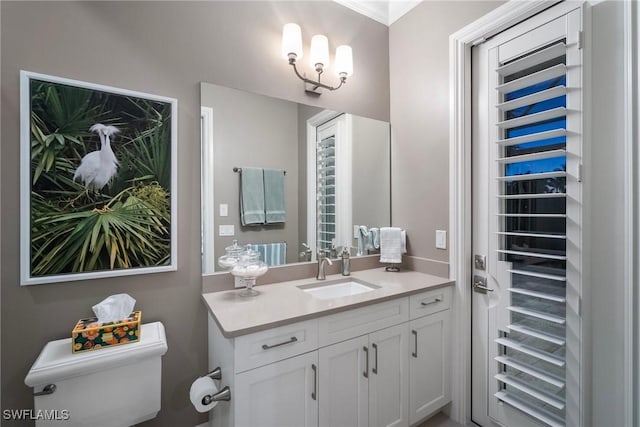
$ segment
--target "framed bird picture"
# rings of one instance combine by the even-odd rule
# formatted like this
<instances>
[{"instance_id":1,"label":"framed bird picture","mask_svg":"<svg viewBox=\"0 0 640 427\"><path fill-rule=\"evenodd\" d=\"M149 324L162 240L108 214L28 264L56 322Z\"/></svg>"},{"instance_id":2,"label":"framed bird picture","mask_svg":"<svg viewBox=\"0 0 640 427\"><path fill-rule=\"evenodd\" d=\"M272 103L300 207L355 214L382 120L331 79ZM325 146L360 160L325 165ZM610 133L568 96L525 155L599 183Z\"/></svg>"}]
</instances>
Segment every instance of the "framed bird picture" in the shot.
<instances>
[{"instance_id":1,"label":"framed bird picture","mask_svg":"<svg viewBox=\"0 0 640 427\"><path fill-rule=\"evenodd\" d=\"M21 225L21 285L30 285L177 270L176 166L177 162L177 100L165 97L25 71L21 71L20 103L21 111Z\"/></svg>"}]
</instances>

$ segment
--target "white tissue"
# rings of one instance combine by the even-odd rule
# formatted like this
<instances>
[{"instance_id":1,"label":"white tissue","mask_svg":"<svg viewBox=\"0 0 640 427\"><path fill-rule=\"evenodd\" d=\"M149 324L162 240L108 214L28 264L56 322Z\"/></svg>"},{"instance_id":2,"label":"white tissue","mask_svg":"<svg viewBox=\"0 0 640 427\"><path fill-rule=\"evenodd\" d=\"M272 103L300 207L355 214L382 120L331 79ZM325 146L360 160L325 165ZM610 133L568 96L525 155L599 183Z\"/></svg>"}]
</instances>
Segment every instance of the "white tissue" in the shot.
<instances>
[{"instance_id":1,"label":"white tissue","mask_svg":"<svg viewBox=\"0 0 640 427\"><path fill-rule=\"evenodd\" d=\"M113 322L125 319L131 314L134 308L136 300L127 294L115 294L117 295L112 295L92 307L95 314L98 319L98 322L103 323Z\"/></svg>"},{"instance_id":2,"label":"white tissue","mask_svg":"<svg viewBox=\"0 0 640 427\"><path fill-rule=\"evenodd\" d=\"M207 412L217 405L218 401L214 401L207 405L203 404L202 399L208 395L213 395L218 393L218 389L213 379L205 376L206 377L200 377L193 382L190 389L190 399L192 404L197 411L201 413Z\"/></svg>"}]
</instances>

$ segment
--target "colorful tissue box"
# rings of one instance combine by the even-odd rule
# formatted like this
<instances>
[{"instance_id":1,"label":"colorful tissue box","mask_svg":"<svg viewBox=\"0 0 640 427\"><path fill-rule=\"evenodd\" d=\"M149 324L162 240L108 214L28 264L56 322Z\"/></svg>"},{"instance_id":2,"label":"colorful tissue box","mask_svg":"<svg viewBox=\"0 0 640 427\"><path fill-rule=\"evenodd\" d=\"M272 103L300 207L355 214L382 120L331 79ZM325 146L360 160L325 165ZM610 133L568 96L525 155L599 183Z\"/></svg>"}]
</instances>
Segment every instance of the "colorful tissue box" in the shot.
<instances>
[{"instance_id":1,"label":"colorful tissue box","mask_svg":"<svg viewBox=\"0 0 640 427\"><path fill-rule=\"evenodd\" d=\"M138 342L140 338L141 326L141 311L134 311L128 318L120 321L105 323L98 323L97 318L80 319L72 331L72 351L75 353L106 348L118 345Z\"/></svg>"}]
</instances>

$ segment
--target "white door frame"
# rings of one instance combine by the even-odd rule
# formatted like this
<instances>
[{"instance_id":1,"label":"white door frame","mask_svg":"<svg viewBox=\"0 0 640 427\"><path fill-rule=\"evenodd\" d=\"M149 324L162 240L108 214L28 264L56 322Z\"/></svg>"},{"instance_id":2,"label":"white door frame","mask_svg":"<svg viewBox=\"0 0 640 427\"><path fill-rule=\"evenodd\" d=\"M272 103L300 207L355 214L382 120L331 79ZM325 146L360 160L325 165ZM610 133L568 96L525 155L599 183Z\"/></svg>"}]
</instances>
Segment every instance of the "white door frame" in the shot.
<instances>
[{"instance_id":1,"label":"white door frame","mask_svg":"<svg viewBox=\"0 0 640 427\"><path fill-rule=\"evenodd\" d=\"M473 46L549 7L556 2L537 1L527 2L510 1L453 34L449 38L450 101L449 124L450 158L449 173L450 190L449 199L449 220L450 240L449 263L450 279L456 281L453 302L453 309L455 313L452 324L452 346L459 350L452 353L452 403L450 417L458 423L465 425L470 421L471 413L471 285L471 177L471 50Z\"/></svg>"},{"instance_id":2,"label":"white door frame","mask_svg":"<svg viewBox=\"0 0 640 427\"><path fill-rule=\"evenodd\" d=\"M216 263L214 247L215 235L215 207L213 199L214 189L214 156L213 123L213 109L209 107L201 106L201 143L202 157L201 166L202 172L201 207L202 215L201 236L202 240L201 244L202 270L203 274L210 274L214 272Z\"/></svg>"},{"instance_id":3,"label":"white door frame","mask_svg":"<svg viewBox=\"0 0 640 427\"><path fill-rule=\"evenodd\" d=\"M452 355L452 403L450 415L453 420L465 425L470 421L471 409L471 359L471 259L471 48L498 33L534 15L559 1L509 1L449 37L450 103L450 123L449 131L450 151L449 180L450 184L449 207L450 250L449 254L450 278L456 281L453 303L455 314L452 326L453 348L460 349ZM624 37L626 62L624 77L628 98L625 103L625 147L628 161L625 165L625 228L626 269L624 314L625 320L625 394L625 418L631 425L640 418L640 413L634 414L634 401L640 394L640 376L639 361L634 361L634 350L640 343L640 318L633 324L634 314L640 305L640 291L634 281L639 275L639 269L635 262L637 242L634 206L638 189L634 184L634 172L640 163L640 155L634 147L634 136L638 135L638 124L633 121L638 117L638 103L640 96L633 77L638 77L638 67L633 59L639 55L640 42L633 29L640 19L640 14L630 3L625 9ZM582 412L591 411L590 402L583 402ZM583 414L580 419L590 420L590 414ZM591 383L586 377L582 384L587 386ZM583 343L583 353L590 351Z\"/></svg>"}]
</instances>

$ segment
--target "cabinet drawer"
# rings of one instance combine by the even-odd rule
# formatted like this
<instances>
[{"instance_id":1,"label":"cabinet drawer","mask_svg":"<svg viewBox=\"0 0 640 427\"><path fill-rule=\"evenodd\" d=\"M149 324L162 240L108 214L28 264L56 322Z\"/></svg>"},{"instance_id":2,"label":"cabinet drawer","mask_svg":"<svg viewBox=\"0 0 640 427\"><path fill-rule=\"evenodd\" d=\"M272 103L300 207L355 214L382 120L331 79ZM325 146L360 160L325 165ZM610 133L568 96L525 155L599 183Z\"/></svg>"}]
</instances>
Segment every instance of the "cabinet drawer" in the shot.
<instances>
[{"instance_id":1,"label":"cabinet drawer","mask_svg":"<svg viewBox=\"0 0 640 427\"><path fill-rule=\"evenodd\" d=\"M452 287L444 287L410 296L410 318L413 319L430 314L445 310L451 307Z\"/></svg>"},{"instance_id":2,"label":"cabinet drawer","mask_svg":"<svg viewBox=\"0 0 640 427\"><path fill-rule=\"evenodd\" d=\"M408 308L410 303L406 297L356 309L354 309L320 318L318 323L319 343L321 347L362 335L407 321L409 312Z\"/></svg>"},{"instance_id":3,"label":"cabinet drawer","mask_svg":"<svg viewBox=\"0 0 640 427\"><path fill-rule=\"evenodd\" d=\"M316 350L318 346L318 319L300 322L235 338L235 349L234 353L236 373L242 372L300 354L311 351Z\"/></svg>"}]
</instances>

